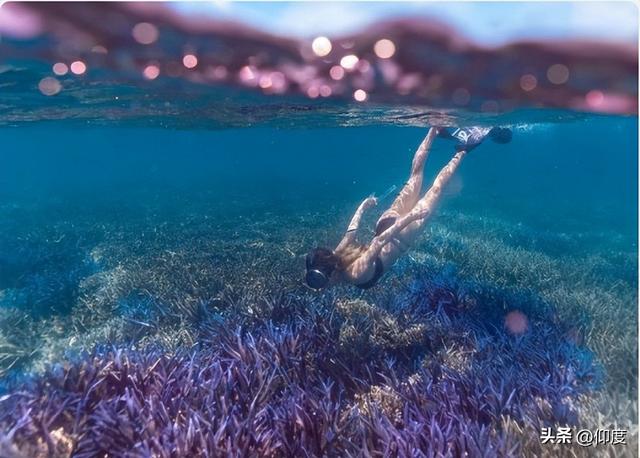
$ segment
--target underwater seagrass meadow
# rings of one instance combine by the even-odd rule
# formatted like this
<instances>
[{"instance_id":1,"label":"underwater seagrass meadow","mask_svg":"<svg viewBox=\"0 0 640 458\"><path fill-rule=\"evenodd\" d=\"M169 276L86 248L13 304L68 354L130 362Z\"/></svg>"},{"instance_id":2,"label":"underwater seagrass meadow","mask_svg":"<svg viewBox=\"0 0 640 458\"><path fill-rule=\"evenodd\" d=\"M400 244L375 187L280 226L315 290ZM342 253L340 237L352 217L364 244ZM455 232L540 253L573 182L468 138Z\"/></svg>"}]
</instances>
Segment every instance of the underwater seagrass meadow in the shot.
<instances>
[{"instance_id":1,"label":"underwater seagrass meadow","mask_svg":"<svg viewBox=\"0 0 640 458\"><path fill-rule=\"evenodd\" d=\"M487 48L427 17L387 22L322 40L285 37L226 19L193 18L172 3L5 3L0 13L0 458L85 457L635 457L638 452L638 191L637 45L523 40ZM376 222L407 180L414 152L431 126L506 126L514 133L508 145L486 141L469 152L444 191L436 212L413 247L370 290L342 284L317 292L304 285L305 257L316 246L336 247L362 199L377 195L378 205L365 213L357 238L364 243L373 238ZM425 168L425 189L455 152L453 141L436 137ZM617 431L619 436L588 445L545 440L545 432ZM230 4L226 8L261 8L252 4Z\"/></svg>"}]
</instances>

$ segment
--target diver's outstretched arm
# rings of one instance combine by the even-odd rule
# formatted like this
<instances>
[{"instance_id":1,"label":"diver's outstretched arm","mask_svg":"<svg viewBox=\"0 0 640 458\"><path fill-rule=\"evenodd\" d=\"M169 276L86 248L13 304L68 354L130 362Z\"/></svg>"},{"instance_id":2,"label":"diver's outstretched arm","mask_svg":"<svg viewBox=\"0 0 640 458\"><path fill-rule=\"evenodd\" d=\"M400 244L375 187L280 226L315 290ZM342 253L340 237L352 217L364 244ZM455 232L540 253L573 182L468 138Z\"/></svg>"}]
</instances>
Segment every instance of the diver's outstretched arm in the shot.
<instances>
[{"instance_id":1,"label":"diver's outstretched arm","mask_svg":"<svg viewBox=\"0 0 640 458\"><path fill-rule=\"evenodd\" d=\"M336 249L338 251L350 244L355 240L356 231L359 227L361 219L365 211L370 208L376 205L377 201L375 197L370 196L363 201L359 206L353 216L346 232L343 238Z\"/></svg>"},{"instance_id":2,"label":"diver's outstretched arm","mask_svg":"<svg viewBox=\"0 0 640 458\"><path fill-rule=\"evenodd\" d=\"M447 183L457 169L460 163L466 154L466 150L459 150L450 161L439 173L436 177L430 189L408 214L396 220L394 224L378 236L373 239L368 249L356 262L361 261L367 265L377 257L384 246L392 240L401 231L408 225L413 222L427 219L431 216L441 194L442 189Z\"/></svg>"}]
</instances>

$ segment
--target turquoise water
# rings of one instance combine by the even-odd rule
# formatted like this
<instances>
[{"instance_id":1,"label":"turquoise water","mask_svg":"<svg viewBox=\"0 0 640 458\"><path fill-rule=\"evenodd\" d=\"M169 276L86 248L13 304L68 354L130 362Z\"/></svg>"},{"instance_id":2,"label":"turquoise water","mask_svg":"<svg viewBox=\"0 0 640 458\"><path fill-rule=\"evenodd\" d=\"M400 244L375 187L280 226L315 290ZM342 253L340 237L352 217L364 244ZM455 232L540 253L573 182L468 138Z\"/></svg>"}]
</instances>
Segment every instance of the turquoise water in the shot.
<instances>
[{"instance_id":1,"label":"turquoise water","mask_svg":"<svg viewBox=\"0 0 640 458\"><path fill-rule=\"evenodd\" d=\"M0 179L0 361L3 379L3 425L14 427L20 403L12 394L25 379L50 381L30 391L37 406L44 406L48 399L71 399L83 390L60 379L88 377L83 352L98 351L92 364L106 372L104 346L167 354L197 351L184 361L203 357L228 361L216 353L236 343L206 344L227 337L212 328L212 322L281 344L271 326L292 326L302 336L309 316L331 316L331 338L323 346L351 365L349 370L322 369L320 378L336 384L336 413L390 387L371 375L397 373L399 393L412 377L435 377L433 358L443 361L443 377L479 376L468 385L478 388L493 369L506 386L530 386L507 416L521 423L598 427L598 421L613 421L630 431L630 443L635 440L637 321L637 118L540 111L502 115L497 121L514 129L513 142L504 146L487 141L469 154L446 189L433 219L411 251L390 270L376 287L365 292L346 285L315 293L303 286L305 254L314 246L336 246L360 200L373 193L381 197L394 184L398 190L407 178L412 155L429 128L374 121L371 113L362 126L348 127L332 120L324 125L300 117L288 127L263 125L225 129L131 127L125 121L99 126L70 121L32 123L3 128ZM540 446L536 431L526 435L497 420L468 418L462 424L485 424L498 433L488 449L515 455ZM436 139L426 169L427 184L454 153L451 141ZM518 367L519 344L535 354L547 354L551 365ZM375 219L392 202L394 192L366 217L360 240L372 238ZM391 330L382 338L373 330L403 322L408 329L430 329L420 340ZM514 310L529 319L524 335L510 335L507 318ZM12 440L27 452L35 433L25 430ZM98 453L88 441L73 439L77 452ZM119 434L107 428L83 433L105 439ZM135 445L120 444L115 456L139 449L149 438ZM339 455L350 447L336 442L335 448L310 453ZM565 381L546 389L536 388L536 379ZM479 349L488 342L497 345L486 362ZM133 353L131 366L155 370ZM393 371L375 365L390 358L398 361ZM549 402L556 411L547 418L539 402ZM75 439L66 423L59 419L53 424ZM478 432L461 432L459 424L447 433L455 437ZM307 355L321 351L315 342L305 349ZM572 379L555 374L571 366ZM353 441L347 433L333 433L338 440ZM194 400L189 413L207 406ZM386 324L364 325L381 317ZM447 411L446 402L429 400ZM266 403L282 398L274 392ZM381 419L393 415L382 408Z\"/></svg>"},{"instance_id":2,"label":"turquoise water","mask_svg":"<svg viewBox=\"0 0 640 458\"><path fill-rule=\"evenodd\" d=\"M99 219L118 211L135 218L153 217L179 220L179 213L208 215L224 222L226 215L238 213L238 205L273 214L319 213L332 214L337 208L350 207L372 193L382 195L391 186L401 187L407 177L412 155L428 128L390 126L315 128L312 122L289 129L261 127L209 131L114 127L85 127L62 121L3 130L3 165L0 181L3 210L14 217L29 217L32 224L51 225L75 217ZM550 232L604 234L611 231L625 240L625 249L635 251L637 188L637 117L585 116L580 120L516 125L513 142L505 146L487 142L470 154L453 180L440 207L444 210L488 216ZM453 145L445 139L437 139L426 169L426 183L452 157ZM342 228L335 227L336 238Z\"/></svg>"},{"instance_id":3,"label":"turquoise water","mask_svg":"<svg viewBox=\"0 0 640 458\"><path fill-rule=\"evenodd\" d=\"M284 240L293 255L281 286L301 288L304 254L316 245L335 245L341 238L353 210L364 197L372 194L383 195L392 185L399 189L406 179L413 153L428 127L380 126L316 128L312 124L289 129L262 127L207 131L112 127L86 127L66 121L3 129L3 166L0 172L1 232L0 285L4 292L1 303L4 309L30 305L19 301L34 302L38 311L52 316L75 307L81 280L103 267L88 261L94 248L139 237L138 248L145 249L145 237L151 237L154 250L172 250L182 227L187 237L210 238L233 249L238 240L248 243L272 243L271 247L251 253L257 259L269 259L269 249L282 251ZM600 256L611 259L602 281L610 286L621 280L635 288L637 237L637 117L586 116L569 121L514 125L514 139L508 146L487 142L470 153L444 193L434 224L436 228L455 228L462 236L479 237L496 232L508 246L541 254L560 261ZM453 144L437 138L426 167L427 184L453 154ZM371 238L374 220L393 200L393 192L372 213L360 238ZM431 240L429 227L416 250ZM393 273L402 276L402 267L395 266ZM357 290L346 290L347 296L358 296Z\"/></svg>"},{"instance_id":4,"label":"turquoise water","mask_svg":"<svg viewBox=\"0 0 640 458\"><path fill-rule=\"evenodd\" d=\"M638 175L637 52L635 41L603 43L542 39L550 29L531 23L532 40L488 48L429 18L400 18L371 26L349 37L284 38L209 17L183 16L168 4L6 3L0 11L0 453L3 457L403 457L638 456ZM377 220L407 180L415 150L431 127L502 126L514 131L510 144L487 141L468 153L444 190L431 219L410 249L368 290L341 283L320 291L305 286L306 255L316 247L337 247L357 206L368 196L378 196L378 205L366 213L356 237L364 246L372 240ZM423 192L456 151L451 140L436 138L427 161ZM560 428L574 435L571 443L547 443Z\"/></svg>"}]
</instances>

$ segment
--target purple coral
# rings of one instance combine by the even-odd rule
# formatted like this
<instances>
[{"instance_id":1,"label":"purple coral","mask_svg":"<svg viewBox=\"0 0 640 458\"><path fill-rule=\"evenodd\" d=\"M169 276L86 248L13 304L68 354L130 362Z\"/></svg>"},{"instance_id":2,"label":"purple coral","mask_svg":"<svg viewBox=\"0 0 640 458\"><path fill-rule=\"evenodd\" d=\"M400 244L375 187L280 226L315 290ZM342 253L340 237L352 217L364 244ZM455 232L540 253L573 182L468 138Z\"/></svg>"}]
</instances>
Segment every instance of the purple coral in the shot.
<instances>
[{"instance_id":1,"label":"purple coral","mask_svg":"<svg viewBox=\"0 0 640 458\"><path fill-rule=\"evenodd\" d=\"M406 456L461 455L480 456L511 455L518 452L522 441L504 426L505 418L535 428L554 423L576 424L577 416L571 400L597 386L600 374L588 351L566 340L556 326L538 319L524 336L514 337L470 313L450 315L422 310L423 320L431 320L431 350L410 360L394 362L385 350L360 358L347 354L337 344L343 322L321 306L279 325L269 320L254 325L250 331L216 323L202 325L200 345L169 354L160 348L135 349L103 347L70 363L51 367L43 376L30 380L25 390L10 382L0 404L0 424L4 432L3 447L15 456L43 455L88 457L97 456L346 456ZM469 349L465 360L456 362L461 349Z\"/></svg>"}]
</instances>

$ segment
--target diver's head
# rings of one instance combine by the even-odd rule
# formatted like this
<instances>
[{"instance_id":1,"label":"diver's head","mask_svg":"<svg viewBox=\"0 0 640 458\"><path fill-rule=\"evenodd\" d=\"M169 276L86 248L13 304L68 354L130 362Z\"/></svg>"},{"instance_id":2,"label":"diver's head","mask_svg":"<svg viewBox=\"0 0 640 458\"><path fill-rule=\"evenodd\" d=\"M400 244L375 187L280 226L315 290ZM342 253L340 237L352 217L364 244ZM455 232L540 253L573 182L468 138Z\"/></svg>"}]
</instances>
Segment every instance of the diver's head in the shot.
<instances>
[{"instance_id":1,"label":"diver's head","mask_svg":"<svg viewBox=\"0 0 640 458\"><path fill-rule=\"evenodd\" d=\"M512 133L511 129L503 127L495 127L490 130L489 135L495 143L505 144L510 142L512 138Z\"/></svg>"},{"instance_id":2,"label":"diver's head","mask_svg":"<svg viewBox=\"0 0 640 458\"><path fill-rule=\"evenodd\" d=\"M318 290L329 286L333 276L336 272L340 265L340 259L332 250L318 247L310 251L306 258L306 269L305 282L310 288Z\"/></svg>"}]
</instances>

